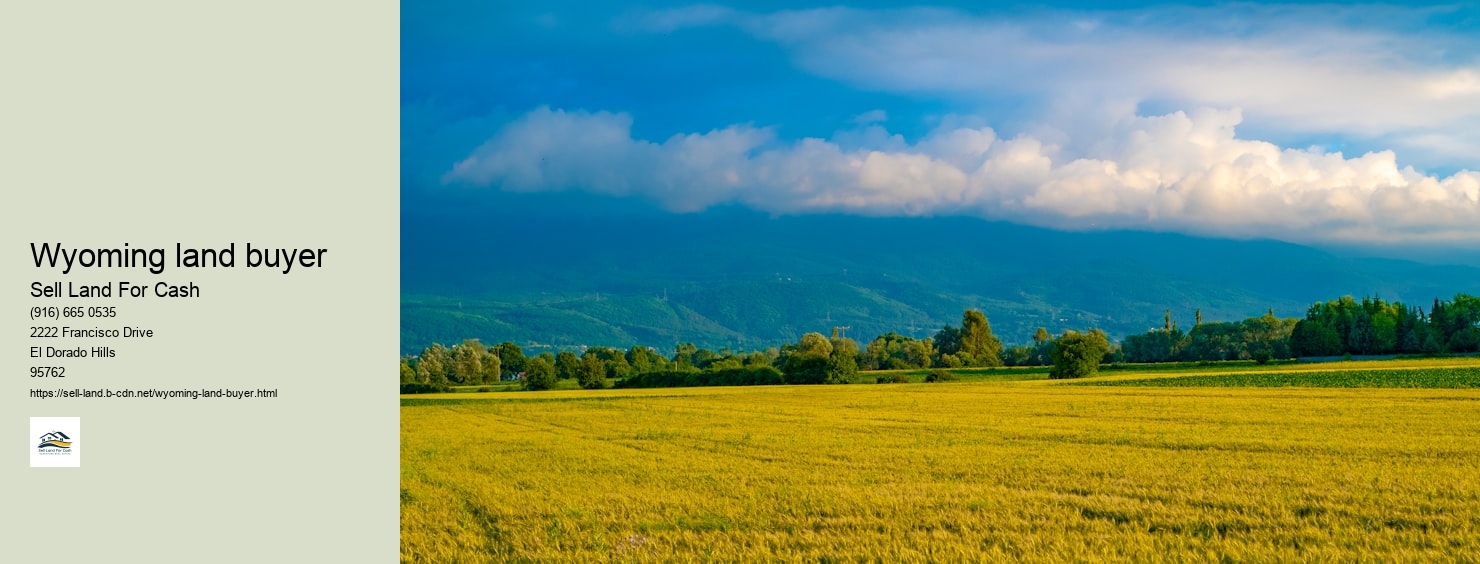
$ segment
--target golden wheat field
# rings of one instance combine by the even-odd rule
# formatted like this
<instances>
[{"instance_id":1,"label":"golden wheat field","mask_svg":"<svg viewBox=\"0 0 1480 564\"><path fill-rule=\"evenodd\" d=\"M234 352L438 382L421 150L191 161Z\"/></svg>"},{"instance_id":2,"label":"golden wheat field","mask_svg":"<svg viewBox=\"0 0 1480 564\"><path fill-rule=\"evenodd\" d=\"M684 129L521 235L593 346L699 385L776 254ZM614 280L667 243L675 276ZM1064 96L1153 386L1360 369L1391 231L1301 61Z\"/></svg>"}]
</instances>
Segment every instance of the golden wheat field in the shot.
<instances>
[{"instance_id":1,"label":"golden wheat field","mask_svg":"<svg viewBox=\"0 0 1480 564\"><path fill-rule=\"evenodd\" d=\"M408 562L567 561L1323 561L1480 561L1480 389L1163 388L1081 386L1042 381L926 384L581 391L455 395L402 401L401 558Z\"/></svg>"}]
</instances>

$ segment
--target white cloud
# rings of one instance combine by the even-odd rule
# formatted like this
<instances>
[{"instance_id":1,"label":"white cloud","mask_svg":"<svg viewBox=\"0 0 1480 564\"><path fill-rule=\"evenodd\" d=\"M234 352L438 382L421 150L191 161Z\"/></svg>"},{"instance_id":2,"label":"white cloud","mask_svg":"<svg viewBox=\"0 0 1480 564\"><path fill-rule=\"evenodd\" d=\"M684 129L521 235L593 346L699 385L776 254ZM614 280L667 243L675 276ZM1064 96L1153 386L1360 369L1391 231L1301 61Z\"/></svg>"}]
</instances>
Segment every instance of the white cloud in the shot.
<instances>
[{"instance_id":1,"label":"white cloud","mask_svg":"<svg viewBox=\"0 0 1480 564\"><path fill-rule=\"evenodd\" d=\"M687 25L731 25L788 48L802 69L869 89L950 97L968 103L1010 96L1039 104L1044 127L1062 126L1067 113L1090 111L1107 101L1130 105L1155 100L1177 108L1238 107L1263 131L1354 136L1404 150L1410 161L1440 167L1476 166L1480 142L1472 132L1480 130L1480 38L1429 28L1413 31L1433 12L1401 7L1284 6L1230 5L1210 8L1168 7L1101 12L1039 12L1009 16L982 17L935 9L868 11L841 8L756 14L706 6L646 14L650 27L669 30ZM1465 144L1435 153L1424 142L1437 136Z\"/></svg>"},{"instance_id":2,"label":"white cloud","mask_svg":"<svg viewBox=\"0 0 1480 564\"><path fill-rule=\"evenodd\" d=\"M625 114L570 112L540 108L514 121L444 175L444 181L518 191L581 190L607 194L648 196L679 212L732 202L775 213L843 212L876 215L973 214L988 218L1070 229L1123 228L1170 230L1212 235L1273 237L1306 242L1465 242L1480 239L1480 174L1465 170L1442 179L1399 166L1393 151L1375 152L1352 158L1316 150L1283 149L1271 143L1237 138L1234 127L1243 119L1239 110L1201 110L1148 117L1124 115L1096 139L1078 140L1085 150L1071 154L1054 145L1026 135L1003 140L988 127L945 125L912 145L875 124L828 140L812 138L782 143L771 130L742 124L703 133L675 135L659 143L632 138L630 117Z\"/></svg>"},{"instance_id":3,"label":"white cloud","mask_svg":"<svg viewBox=\"0 0 1480 564\"><path fill-rule=\"evenodd\" d=\"M744 126L733 126L703 134L674 135L662 144L632 139L630 132L632 119L626 114L570 112L539 108L505 126L500 133L447 173L445 179L480 185L496 185L509 191L538 191L576 189L611 195L645 195L659 199L675 210L693 211L730 199L743 180L740 174L751 166L749 155L757 147L773 138L771 131Z\"/></svg>"}]
</instances>

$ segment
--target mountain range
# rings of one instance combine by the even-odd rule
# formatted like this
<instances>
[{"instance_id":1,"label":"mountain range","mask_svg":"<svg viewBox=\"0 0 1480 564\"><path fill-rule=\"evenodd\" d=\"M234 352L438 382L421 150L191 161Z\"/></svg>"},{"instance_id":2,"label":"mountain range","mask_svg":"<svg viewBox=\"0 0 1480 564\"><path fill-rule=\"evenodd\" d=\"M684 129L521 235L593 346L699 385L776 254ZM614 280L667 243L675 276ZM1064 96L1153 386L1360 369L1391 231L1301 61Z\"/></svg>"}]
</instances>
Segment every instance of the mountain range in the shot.
<instances>
[{"instance_id":1,"label":"mountain range","mask_svg":"<svg viewBox=\"0 0 1480 564\"><path fill-rule=\"evenodd\" d=\"M1102 328L1114 339L1162 325L1165 310L1186 327L1199 309L1204 320L1235 320L1272 310L1281 317L1300 317L1313 302L1348 295L1371 295L1421 305L1462 292L1480 294L1480 267L1353 256L1279 241L1210 239L1167 233L1113 231L1059 231L963 217L879 218L848 216L770 216L733 208L688 214L563 215L556 209L540 213L438 214L402 213L401 350L408 355L431 343L477 338L487 343L513 341L531 349L647 345L670 351L680 341L712 348L753 349L779 345L812 331L829 333L834 326L862 344L887 331L927 338L946 323L958 324L964 308L981 308L1004 343L1027 343L1038 326L1051 330Z\"/></svg>"}]
</instances>

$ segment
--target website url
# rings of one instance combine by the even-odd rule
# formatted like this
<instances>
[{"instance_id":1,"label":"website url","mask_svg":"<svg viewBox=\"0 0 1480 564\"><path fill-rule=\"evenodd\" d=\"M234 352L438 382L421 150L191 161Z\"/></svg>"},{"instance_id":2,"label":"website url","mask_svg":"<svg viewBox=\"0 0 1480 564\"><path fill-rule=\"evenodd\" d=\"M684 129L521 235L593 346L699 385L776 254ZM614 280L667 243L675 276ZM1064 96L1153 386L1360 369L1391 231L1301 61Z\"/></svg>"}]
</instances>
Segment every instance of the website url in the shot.
<instances>
[{"instance_id":1,"label":"website url","mask_svg":"<svg viewBox=\"0 0 1480 564\"><path fill-rule=\"evenodd\" d=\"M50 389L32 388L29 397L40 399L65 398L114 398L137 399L192 399L226 398L233 399L258 398L278 398L278 389L253 389L241 390L220 388L216 389L149 389L139 390L129 389L115 390L106 388L100 389L83 389L79 388L67 389Z\"/></svg>"}]
</instances>

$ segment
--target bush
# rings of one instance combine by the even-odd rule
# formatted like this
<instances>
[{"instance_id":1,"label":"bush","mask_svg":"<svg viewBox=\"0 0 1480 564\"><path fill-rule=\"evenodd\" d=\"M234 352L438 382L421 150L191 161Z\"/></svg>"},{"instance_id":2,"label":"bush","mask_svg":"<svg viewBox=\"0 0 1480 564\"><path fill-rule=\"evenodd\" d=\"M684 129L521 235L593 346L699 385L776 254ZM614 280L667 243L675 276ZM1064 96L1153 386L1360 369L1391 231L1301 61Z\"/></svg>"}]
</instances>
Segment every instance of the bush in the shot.
<instances>
[{"instance_id":1,"label":"bush","mask_svg":"<svg viewBox=\"0 0 1480 564\"><path fill-rule=\"evenodd\" d=\"M1449 342L1449 346L1450 352L1460 353L1480 351L1480 328L1468 327L1457 332L1452 336Z\"/></svg>"},{"instance_id":2,"label":"bush","mask_svg":"<svg viewBox=\"0 0 1480 564\"><path fill-rule=\"evenodd\" d=\"M824 384L847 384L856 383L860 377L855 354L847 351L842 346L837 346L829 357L825 367L825 375Z\"/></svg>"},{"instance_id":3,"label":"bush","mask_svg":"<svg viewBox=\"0 0 1480 564\"><path fill-rule=\"evenodd\" d=\"M793 354L787 359L784 369L785 382L789 384L821 384L826 383L828 379L829 357L807 354Z\"/></svg>"},{"instance_id":4,"label":"bush","mask_svg":"<svg viewBox=\"0 0 1480 564\"><path fill-rule=\"evenodd\" d=\"M525 366L525 389L535 391L553 389L558 381L553 364L544 358L538 357L526 359Z\"/></svg>"},{"instance_id":5,"label":"bush","mask_svg":"<svg viewBox=\"0 0 1480 564\"><path fill-rule=\"evenodd\" d=\"M912 380L905 374L901 373L894 373L892 374L877 376L877 383L883 384L888 383L908 383Z\"/></svg>"},{"instance_id":6,"label":"bush","mask_svg":"<svg viewBox=\"0 0 1480 564\"><path fill-rule=\"evenodd\" d=\"M925 381L931 383L938 382L957 381L961 378L955 374L946 370L940 369L934 369L926 376Z\"/></svg>"},{"instance_id":7,"label":"bush","mask_svg":"<svg viewBox=\"0 0 1480 564\"><path fill-rule=\"evenodd\" d=\"M1099 365L1109 350L1108 339L1102 331L1093 330L1087 333L1068 331L1054 341L1054 346L1051 354L1053 362L1049 375L1051 379L1079 378L1093 375L1097 373Z\"/></svg>"},{"instance_id":8,"label":"bush","mask_svg":"<svg viewBox=\"0 0 1480 564\"><path fill-rule=\"evenodd\" d=\"M586 357L577 363L574 369L580 387L586 389L601 389L608 386L607 373L607 364L596 355L588 353Z\"/></svg>"},{"instance_id":9,"label":"bush","mask_svg":"<svg viewBox=\"0 0 1480 564\"><path fill-rule=\"evenodd\" d=\"M414 394L437 393L442 393L450 391L448 387L422 383L409 383L401 385L401 394Z\"/></svg>"},{"instance_id":10,"label":"bush","mask_svg":"<svg viewBox=\"0 0 1480 564\"><path fill-rule=\"evenodd\" d=\"M664 371L643 373L628 377L615 385L619 388L652 388L677 387L728 386L775 385L786 383L783 374L774 367L762 365L748 367L732 368L700 372L688 371Z\"/></svg>"}]
</instances>

